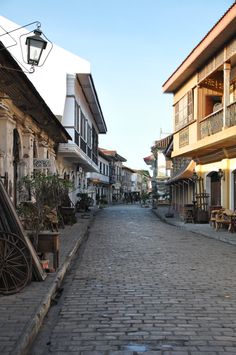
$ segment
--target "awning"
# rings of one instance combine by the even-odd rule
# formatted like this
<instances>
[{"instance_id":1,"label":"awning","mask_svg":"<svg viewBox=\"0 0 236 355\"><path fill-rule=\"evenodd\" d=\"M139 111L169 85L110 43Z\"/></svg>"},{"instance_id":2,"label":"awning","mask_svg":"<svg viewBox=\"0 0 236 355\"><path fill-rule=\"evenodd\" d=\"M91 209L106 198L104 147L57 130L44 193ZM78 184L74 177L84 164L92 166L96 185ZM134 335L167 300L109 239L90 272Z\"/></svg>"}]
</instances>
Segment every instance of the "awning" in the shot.
<instances>
[{"instance_id":1,"label":"awning","mask_svg":"<svg viewBox=\"0 0 236 355\"><path fill-rule=\"evenodd\" d=\"M144 158L143 158L146 164L148 165L152 165L152 163L154 159L154 158L153 154L148 156Z\"/></svg>"},{"instance_id":2,"label":"awning","mask_svg":"<svg viewBox=\"0 0 236 355\"><path fill-rule=\"evenodd\" d=\"M188 180L192 179L193 174L196 164L192 159L185 169L182 170L179 174L168 180L167 185L170 185L179 181L185 180L190 179Z\"/></svg>"}]
</instances>

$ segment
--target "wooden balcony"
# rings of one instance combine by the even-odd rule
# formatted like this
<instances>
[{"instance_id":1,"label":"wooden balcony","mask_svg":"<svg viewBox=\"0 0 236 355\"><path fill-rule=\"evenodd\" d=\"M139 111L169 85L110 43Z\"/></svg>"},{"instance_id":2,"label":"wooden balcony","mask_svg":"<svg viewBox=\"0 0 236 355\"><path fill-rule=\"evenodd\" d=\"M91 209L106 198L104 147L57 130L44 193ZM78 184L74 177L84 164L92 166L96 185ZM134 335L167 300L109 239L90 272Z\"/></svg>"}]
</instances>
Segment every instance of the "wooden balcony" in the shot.
<instances>
[{"instance_id":1,"label":"wooden balcony","mask_svg":"<svg viewBox=\"0 0 236 355\"><path fill-rule=\"evenodd\" d=\"M223 127L223 109L220 109L204 118L204 120L200 122L200 139L202 139L208 136L216 134L216 133L221 131Z\"/></svg>"},{"instance_id":2,"label":"wooden balcony","mask_svg":"<svg viewBox=\"0 0 236 355\"><path fill-rule=\"evenodd\" d=\"M227 112L227 114L226 123L227 127L231 127L236 125L236 102L231 103L228 107Z\"/></svg>"},{"instance_id":3,"label":"wooden balcony","mask_svg":"<svg viewBox=\"0 0 236 355\"><path fill-rule=\"evenodd\" d=\"M236 148L235 144L236 136L236 101L227 106L225 127L223 124L223 109L220 109L204 118L203 120L198 123L199 133L198 139L192 139L194 130L191 130L191 138L189 137L189 144L182 146L181 136L179 131L179 149L172 152L172 157L191 157L202 164L210 163L227 158L236 158ZM190 131L191 126L190 124L189 129Z\"/></svg>"},{"instance_id":4,"label":"wooden balcony","mask_svg":"<svg viewBox=\"0 0 236 355\"><path fill-rule=\"evenodd\" d=\"M204 120L200 122L200 139L202 139L208 136L213 135L219 132L223 129L223 109L220 109L204 118ZM228 106L226 116L226 128L235 126L236 124L236 102L233 102Z\"/></svg>"}]
</instances>

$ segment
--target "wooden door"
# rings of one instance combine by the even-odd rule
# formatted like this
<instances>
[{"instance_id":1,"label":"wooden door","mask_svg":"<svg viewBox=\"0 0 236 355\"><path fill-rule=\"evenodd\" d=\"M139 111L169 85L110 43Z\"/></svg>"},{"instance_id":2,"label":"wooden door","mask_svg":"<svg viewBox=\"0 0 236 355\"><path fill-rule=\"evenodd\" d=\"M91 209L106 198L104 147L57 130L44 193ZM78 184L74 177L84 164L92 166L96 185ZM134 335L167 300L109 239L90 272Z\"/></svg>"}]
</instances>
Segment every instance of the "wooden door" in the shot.
<instances>
[{"instance_id":1,"label":"wooden door","mask_svg":"<svg viewBox=\"0 0 236 355\"><path fill-rule=\"evenodd\" d=\"M234 210L236 210L236 170L234 170L233 173L233 202Z\"/></svg>"},{"instance_id":2,"label":"wooden door","mask_svg":"<svg viewBox=\"0 0 236 355\"><path fill-rule=\"evenodd\" d=\"M221 181L219 177L217 172L214 172L211 176L211 206L220 206L221 204Z\"/></svg>"}]
</instances>

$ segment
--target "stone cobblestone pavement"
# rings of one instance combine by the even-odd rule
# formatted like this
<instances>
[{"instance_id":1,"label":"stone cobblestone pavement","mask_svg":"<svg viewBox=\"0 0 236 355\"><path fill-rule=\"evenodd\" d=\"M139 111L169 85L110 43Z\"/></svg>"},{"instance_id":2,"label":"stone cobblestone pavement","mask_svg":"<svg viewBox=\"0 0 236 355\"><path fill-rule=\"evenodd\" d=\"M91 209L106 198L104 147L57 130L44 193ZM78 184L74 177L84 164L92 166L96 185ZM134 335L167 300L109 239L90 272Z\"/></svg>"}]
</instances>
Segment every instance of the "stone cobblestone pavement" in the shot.
<instances>
[{"instance_id":1,"label":"stone cobblestone pavement","mask_svg":"<svg viewBox=\"0 0 236 355\"><path fill-rule=\"evenodd\" d=\"M82 258L77 260L65 280L63 293L57 305L49 312L48 319L30 352L31 355L51 354L58 355L70 354L93 355L128 355L145 353L151 355L205 355L236 354L236 270L235 265L236 247L213 239L206 238L190 231L165 224L155 217L150 209L142 208L135 206L117 206L102 210L92 227Z\"/></svg>"},{"instance_id":2,"label":"stone cobblestone pavement","mask_svg":"<svg viewBox=\"0 0 236 355\"><path fill-rule=\"evenodd\" d=\"M13 355L24 354L30 341L38 331L44 317L50 306L51 300L54 296L56 290L64 276L78 248L86 235L87 231L92 219L93 213L91 213L91 219L86 219L78 218L78 223L60 230L60 246L59 267L57 272L49 274L44 282L32 282L19 293L9 296L0 296L0 355L6 355L11 354Z\"/></svg>"}]
</instances>

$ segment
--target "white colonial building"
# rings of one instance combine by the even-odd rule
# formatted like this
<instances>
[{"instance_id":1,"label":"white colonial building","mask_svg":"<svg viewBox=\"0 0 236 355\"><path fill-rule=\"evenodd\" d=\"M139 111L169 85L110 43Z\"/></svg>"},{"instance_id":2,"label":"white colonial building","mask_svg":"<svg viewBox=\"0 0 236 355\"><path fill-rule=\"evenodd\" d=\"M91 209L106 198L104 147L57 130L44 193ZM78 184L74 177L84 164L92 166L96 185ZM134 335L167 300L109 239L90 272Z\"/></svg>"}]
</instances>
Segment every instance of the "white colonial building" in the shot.
<instances>
[{"instance_id":1,"label":"white colonial building","mask_svg":"<svg viewBox=\"0 0 236 355\"><path fill-rule=\"evenodd\" d=\"M112 203L112 188L110 180L110 168L111 158L103 153L101 149L99 149L98 156L98 158L99 172L90 172L86 174L88 185L88 191L89 195L93 198L95 204L99 205L102 201L103 205L105 201L107 203Z\"/></svg>"},{"instance_id":2,"label":"white colonial building","mask_svg":"<svg viewBox=\"0 0 236 355\"><path fill-rule=\"evenodd\" d=\"M99 172L98 157L98 135L106 133L107 129L92 76L89 62L73 54L54 44L43 66L37 68L33 74L27 74L29 78L36 88L51 110L58 118L69 134L72 138L72 142L59 144L57 148L56 164L58 173L73 180L75 188L71 196L74 203L76 200L76 195L81 192L87 192L86 172ZM13 37L17 44L16 46L9 47L9 51L22 63L21 56L21 45L19 41L20 36L27 33L26 29L21 29L11 33L11 37L6 35L1 38L5 46L12 45ZM0 33L10 31L20 26L1 16L0 17Z\"/></svg>"}]
</instances>

